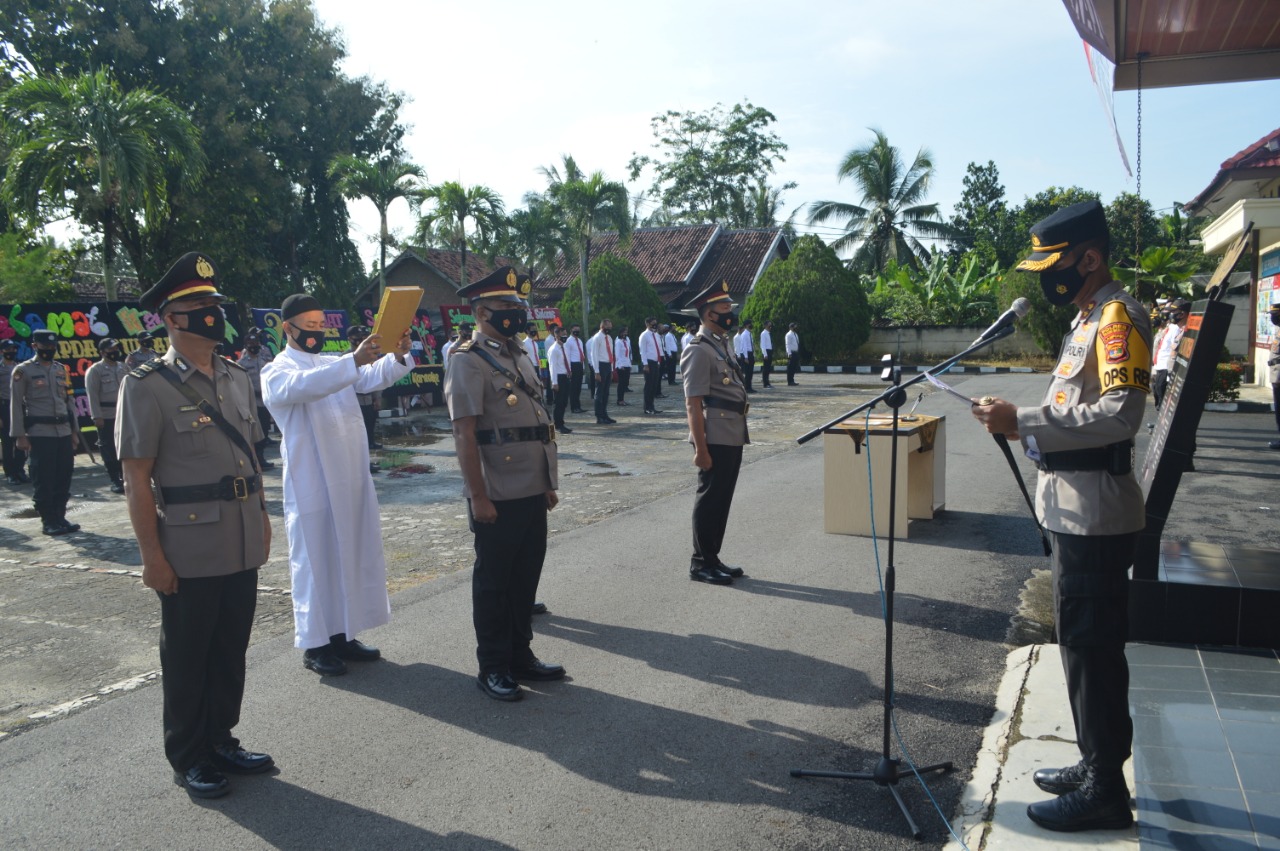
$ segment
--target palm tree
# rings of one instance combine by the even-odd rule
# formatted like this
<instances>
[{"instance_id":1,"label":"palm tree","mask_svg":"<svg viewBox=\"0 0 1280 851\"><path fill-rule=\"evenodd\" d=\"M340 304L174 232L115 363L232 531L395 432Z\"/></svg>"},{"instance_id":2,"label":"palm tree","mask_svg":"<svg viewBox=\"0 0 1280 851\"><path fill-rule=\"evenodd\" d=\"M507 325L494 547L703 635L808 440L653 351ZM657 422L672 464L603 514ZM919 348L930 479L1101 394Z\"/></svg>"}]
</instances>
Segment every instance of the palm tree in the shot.
<instances>
[{"instance_id":1,"label":"palm tree","mask_svg":"<svg viewBox=\"0 0 1280 851\"><path fill-rule=\"evenodd\" d=\"M460 182L448 181L425 189L422 197L434 202L434 210L420 219L416 236L424 245L434 233L443 232L454 236L462 251L459 288L466 286L467 231L466 226L468 218L473 222L475 246L487 250L495 244L505 224L505 206L499 195L490 188L480 185L465 187Z\"/></svg>"},{"instance_id":2,"label":"palm tree","mask_svg":"<svg viewBox=\"0 0 1280 851\"><path fill-rule=\"evenodd\" d=\"M534 280L554 272L558 255L568 249L568 244L555 211L546 200L536 195L530 195L525 198L527 208L514 211L509 218L501 246L502 253L516 260Z\"/></svg>"},{"instance_id":3,"label":"palm tree","mask_svg":"<svg viewBox=\"0 0 1280 851\"><path fill-rule=\"evenodd\" d=\"M830 245L836 252L857 246L849 265L853 270L875 273L883 271L890 261L918 269L932 254L920 241L920 237L956 238L954 228L942 221L937 204L923 204L934 172L931 154L923 147L906 169L898 150L889 143L884 133L869 127L876 138L870 145L849 150L838 168L838 179L851 178L862 193L862 206L836 201L815 201L809 207L809 223L814 224L846 219L845 234Z\"/></svg>"},{"instance_id":4,"label":"palm tree","mask_svg":"<svg viewBox=\"0 0 1280 851\"><path fill-rule=\"evenodd\" d=\"M380 217L379 299L385 290L386 253L389 240L387 215L389 206L397 199L405 199L415 208L423 194L418 182L425 177L423 169L414 163L389 157L368 161L352 155L340 155L333 160L328 169L329 176L336 179L335 188L343 197L349 199L366 198L374 203Z\"/></svg>"},{"instance_id":5,"label":"palm tree","mask_svg":"<svg viewBox=\"0 0 1280 851\"><path fill-rule=\"evenodd\" d=\"M1 191L18 210L33 215L70 208L84 222L102 233L103 282L108 301L117 297L113 268L117 227L141 214L149 221L162 215L168 196L167 172L173 171L184 186L194 186L204 174L205 162L197 128L175 103L145 88L124 91L105 70L71 77L28 77L3 94L0 104L15 134Z\"/></svg>"},{"instance_id":6,"label":"palm tree","mask_svg":"<svg viewBox=\"0 0 1280 851\"><path fill-rule=\"evenodd\" d=\"M564 225L571 252L579 261L583 319L583 327L587 328L590 304L587 288L588 266L592 237L598 230L617 230L620 245L625 245L632 231L632 220L627 189L622 183L607 180L599 170L587 175L577 167L571 156L565 155L564 160L566 174L562 179L554 167L543 172L552 180L546 194Z\"/></svg>"}]
</instances>

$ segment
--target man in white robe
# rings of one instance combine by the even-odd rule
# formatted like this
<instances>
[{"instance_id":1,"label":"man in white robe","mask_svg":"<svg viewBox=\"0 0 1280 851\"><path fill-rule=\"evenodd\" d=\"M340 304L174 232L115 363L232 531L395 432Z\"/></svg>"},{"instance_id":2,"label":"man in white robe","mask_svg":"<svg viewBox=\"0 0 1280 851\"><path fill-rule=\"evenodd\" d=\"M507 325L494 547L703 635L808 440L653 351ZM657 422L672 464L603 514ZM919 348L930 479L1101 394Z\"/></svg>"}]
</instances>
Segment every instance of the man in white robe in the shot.
<instances>
[{"instance_id":1,"label":"man in white robe","mask_svg":"<svg viewBox=\"0 0 1280 851\"><path fill-rule=\"evenodd\" d=\"M346 673L345 661L370 661L380 657L379 651L356 640L357 633L387 623L390 613L379 511L370 471L367 437L356 394L384 390L409 373L416 362L409 355L411 340L407 329L388 354L382 356L379 336L368 336L355 351L337 356L321 354L325 339L324 311L312 296L297 293L286 298L281 312L287 345L261 372L263 399L283 435L285 525L288 536L295 624L295 646L304 649L304 666L326 677Z\"/></svg>"}]
</instances>

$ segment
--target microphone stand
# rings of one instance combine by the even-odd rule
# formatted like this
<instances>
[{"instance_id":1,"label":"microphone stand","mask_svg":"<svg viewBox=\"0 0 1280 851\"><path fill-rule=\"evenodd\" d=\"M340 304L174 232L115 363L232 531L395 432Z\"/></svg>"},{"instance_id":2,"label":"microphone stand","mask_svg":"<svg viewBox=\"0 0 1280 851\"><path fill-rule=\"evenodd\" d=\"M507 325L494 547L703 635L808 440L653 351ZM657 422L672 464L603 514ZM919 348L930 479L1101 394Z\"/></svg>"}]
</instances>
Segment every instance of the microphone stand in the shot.
<instances>
[{"instance_id":1,"label":"microphone stand","mask_svg":"<svg viewBox=\"0 0 1280 851\"><path fill-rule=\"evenodd\" d=\"M897 476L900 409L907 401L906 388L926 379L926 373L921 373L905 384L901 384L901 367L893 364L890 355L884 357L889 362L885 377L891 381L891 387L870 401L802 436L796 442L802 444L849 418L884 402L892 411L888 557L884 577L885 615L885 638L883 704L883 735L881 756L873 771L848 772L801 769L790 770L791 777L816 777L871 781L889 791L908 824L913 838L922 839L923 833L913 819L897 787L900 780L926 774L951 771L954 764L950 761L918 767L909 766L904 772L900 760L891 756L892 717L895 706L893 689L894 675L893 652L894 602L896 582L895 548ZM943 371L967 356L1013 333L1015 329L1010 325L941 363L927 373ZM867 440L868 452L870 448L869 434Z\"/></svg>"}]
</instances>

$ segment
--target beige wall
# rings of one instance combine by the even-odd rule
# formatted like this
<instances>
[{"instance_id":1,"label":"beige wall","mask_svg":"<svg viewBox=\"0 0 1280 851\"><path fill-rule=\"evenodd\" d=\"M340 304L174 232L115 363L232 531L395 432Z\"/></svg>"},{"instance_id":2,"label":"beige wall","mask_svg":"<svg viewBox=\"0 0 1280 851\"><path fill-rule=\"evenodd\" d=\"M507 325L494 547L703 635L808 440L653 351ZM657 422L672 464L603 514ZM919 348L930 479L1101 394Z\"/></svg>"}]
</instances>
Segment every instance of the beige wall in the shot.
<instances>
[{"instance_id":1,"label":"beige wall","mask_svg":"<svg viewBox=\"0 0 1280 851\"><path fill-rule=\"evenodd\" d=\"M868 342L858 350L857 363L877 362L883 354L890 353L905 363L918 364L934 363L963 351L985 330L985 326L966 327L935 327L873 328ZM995 355L1013 356L1043 353L1030 334L1018 329L1011 335L998 341L974 357Z\"/></svg>"}]
</instances>

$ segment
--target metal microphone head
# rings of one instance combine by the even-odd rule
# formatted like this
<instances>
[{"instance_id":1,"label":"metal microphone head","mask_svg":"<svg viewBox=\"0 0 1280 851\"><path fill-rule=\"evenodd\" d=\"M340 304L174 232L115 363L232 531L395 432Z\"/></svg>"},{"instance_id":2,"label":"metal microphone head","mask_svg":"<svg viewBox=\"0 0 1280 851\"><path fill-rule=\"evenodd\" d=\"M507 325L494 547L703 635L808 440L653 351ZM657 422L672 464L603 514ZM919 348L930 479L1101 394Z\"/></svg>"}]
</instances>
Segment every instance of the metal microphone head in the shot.
<instances>
[{"instance_id":1,"label":"metal microphone head","mask_svg":"<svg viewBox=\"0 0 1280 851\"><path fill-rule=\"evenodd\" d=\"M1030 303L1026 297L1018 297L1012 304L1010 308L1019 319L1023 317L1030 311Z\"/></svg>"}]
</instances>

